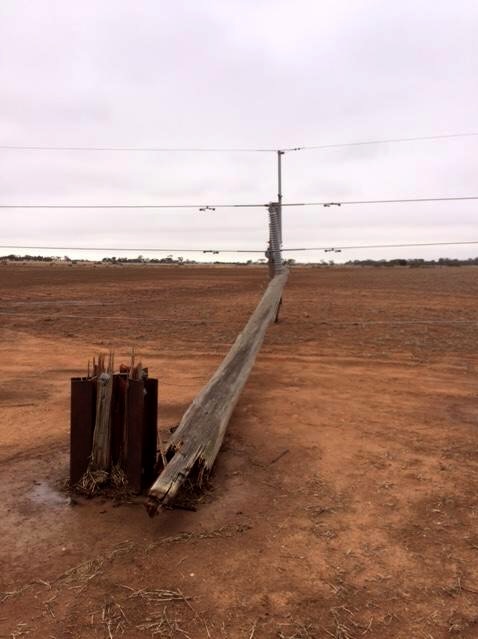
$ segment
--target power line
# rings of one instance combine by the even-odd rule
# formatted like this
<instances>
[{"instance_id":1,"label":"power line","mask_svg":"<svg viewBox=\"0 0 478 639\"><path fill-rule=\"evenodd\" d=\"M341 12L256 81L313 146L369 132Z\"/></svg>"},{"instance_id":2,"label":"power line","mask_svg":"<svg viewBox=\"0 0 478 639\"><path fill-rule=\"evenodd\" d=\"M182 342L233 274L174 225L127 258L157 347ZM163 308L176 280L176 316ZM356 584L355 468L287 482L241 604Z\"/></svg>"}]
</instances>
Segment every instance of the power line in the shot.
<instances>
[{"instance_id":1,"label":"power line","mask_svg":"<svg viewBox=\"0 0 478 639\"><path fill-rule=\"evenodd\" d=\"M0 245L0 249L52 250L64 251L68 250L87 251L93 251L130 252L144 253L149 252L174 253L179 253L183 252L209 254L226 253L264 253L264 249L216 249L210 248L206 249L190 248L165 248L125 247L105 247L83 246L54 246Z\"/></svg>"},{"instance_id":2,"label":"power line","mask_svg":"<svg viewBox=\"0 0 478 639\"><path fill-rule=\"evenodd\" d=\"M268 207L270 203L249 203L237 204L239 203L227 204L222 203L218 204L98 204L0 204L0 209L197 209L203 212L213 212L217 209L224 208L261 208ZM355 205L432 202L449 201L463 201L478 200L478 195L470 196L433 197L421 198L409 198L366 200L298 202L282 203L282 207L294 207L317 206L326 207Z\"/></svg>"},{"instance_id":3,"label":"power line","mask_svg":"<svg viewBox=\"0 0 478 639\"><path fill-rule=\"evenodd\" d=\"M280 150L285 152L307 150L315 150L369 145L426 141L471 137L478 137L478 132L461 132L456 133L398 138L394 138L338 143L275 148L266 147L262 148L246 147L165 147L157 146L147 147L125 146L83 146L19 145L0 145L0 150L27 151L81 151L94 152L98 151L115 152L145 152L192 153L196 152L215 153L230 152L249 153L275 153Z\"/></svg>"},{"instance_id":4,"label":"power line","mask_svg":"<svg viewBox=\"0 0 478 639\"><path fill-rule=\"evenodd\" d=\"M361 141L342 143L327 144L321 145L308 145L286 148L281 150L288 152L293 151L329 149L336 148L359 146L387 144L392 143L403 143L419 141L427 141L448 139L470 137L478 137L478 132L466 132L464 133L458 133L424 136L420 136L404 138L394 138L374 140Z\"/></svg>"},{"instance_id":5,"label":"power line","mask_svg":"<svg viewBox=\"0 0 478 639\"><path fill-rule=\"evenodd\" d=\"M16 250L20 249L25 250L79 251L114 252L133 252L141 254L150 252L167 253L196 253L209 254L232 253L254 253L263 254L265 249L233 249L225 248L219 249L177 248L132 247L64 246L14 245L0 245L0 249ZM318 247L288 247L280 249L284 252L297 252L314 251L337 252L344 250L355 250L364 249L421 247L444 246L471 245L478 245L478 240L465 241L427 242L384 244L350 245L326 245Z\"/></svg>"},{"instance_id":6,"label":"power line","mask_svg":"<svg viewBox=\"0 0 478 639\"><path fill-rule=\"evenodd\" d=\"M453 196L449 197L439 197L417 198L404 198L375 200L337 201L332 201L302 202L284 203L281 205L285 207L316 206L320 206L324 207L356 205L379 204L406 203L436 202L443 201L458 201L477 200L478 196Z\"/></svg>"},{"instance_id":7,"label":"power line","mask_svg":"<svg viewBox=\"0 0 478 639\"><path fill-rule=\"evenodd\" d=\"M417 247L445 246L468 245L478 245L478 240L473 240L471 241L437 242L398 243L396 244L380 244L358 245L333 245L318 247L305 247L283 248L282 251L296 252L301 251L314 251L337 252L344 250L372 249L383 248L394 248Z\"/></svg>"},{"instance_id":8,"label":"power line","mask_svg":"<svg viewBox=\"0 0 478 639\"><path fill-rule=\"evenodd\" d=\"M198 204L101 204L63 204L59 205L43 204L26 205L18 204L0 204L0 208L9 209L197 209L204 212L212 212L218 208L263 208L268 206L268 204L253 203L249 204L216 204L212 205Z\"/></svg>"},{"instance_id":9,"label":"power line","mask_svg":"<svg viewBox=\"0 0 478 639\"><path fill-rule=\"evenodd\" d=\"M187 147L122 147L100 146L95 147L85 146L33 146L11 145L0 145L0 150L29 151L79 151L94 152L98 151L117 152L162 152L181 153L185 152L190 153L198 152L213 153L229 152L250 153L265 153L276 152L276 149L270 148L236 148L219 147L215 148Z\"/></svg>"}]
</instances>

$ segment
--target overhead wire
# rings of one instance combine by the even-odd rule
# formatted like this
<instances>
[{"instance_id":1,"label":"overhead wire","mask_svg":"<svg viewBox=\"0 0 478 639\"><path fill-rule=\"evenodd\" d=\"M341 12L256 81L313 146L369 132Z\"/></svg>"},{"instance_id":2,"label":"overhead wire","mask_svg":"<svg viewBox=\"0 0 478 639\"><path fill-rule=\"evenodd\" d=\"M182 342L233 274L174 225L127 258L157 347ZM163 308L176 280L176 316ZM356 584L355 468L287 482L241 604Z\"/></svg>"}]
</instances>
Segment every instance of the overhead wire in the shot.
<instances>
[{"instance_id":1,"label":"overhead wire","mask_svg":"<svg viewBox=\"0 0 478 639\"><path fill-rule=\"evenodd\" d=\"M209 248L205 249L193 248L125 247L72 246L64 246L52 245L48 246L34 245L0 245L0 249L17 250L42 250L65 251L116 252L135 252L140 254L145 253L200 253L205 254L238 253L244 254L257 253L263 254L265 249L257 249ZM281 248L282 252L297 252L314 251L337 252L344 250L359 250L364 249L420 247L448 246L467 245L478 245L478 239L476 240L401 243L387 244L373 244L339 245L330 244L317 247L287 247Z\"/></svg>"},{"instance_id":2,"label":"overhead wire","mask_svg":"<svg viewBox=\"0 0 478 639\"><path fill-rule=\"evenodd\" d=\"M217 204L0 204L0 209L196 209L204 213L213 212L217 209L232 208L267 208L271 203L221 203ZM292 202L282 202L282 207L300 207L313 206L328 207L337 206L383 204L406 203L419 203L449 201L467 201L478 200L478 194L468 196L452 196L401 198L392 199L328 201Z\"/></svg>"},{"instance_id":3,"label":"overhead wire","mask_svg":"<svg viewBox=\"0 0 478 639\"><path fill-rule=\"evenodd\" d=\"M147 146L143 147L137 146L88 146L74 145L66 146L44 145L0 145L0 150L27 151L84 151L93 152L97 151L118 152L145 152L192 153L198 152L213 153L229 152L250 153L275 153L279 151L285 152L307 150L315 150L370 145L451 139L456 138L474 137L478 136L478 132L459 132L433 135L369 140L327 144L305 145L285 147L179 147Z\"/></svg>"},{"instance_id":4,"label":"overhead wire","mask_svg":"<svg viewBox=\"0 0 478 639\"><path fill-rule=\"evenodd\" d=\"M426 141L450 139L457 138L474 137L478 137L478 132L465 132L463 133L439 134L440 135L421 136L398 138L379 139L341 143L324 144L316 145L306 145L281 149L284 152L308 150L318 150L357 146L376 145L395 143L403 143L421 141Z\"/></svg>"},{"instance_id":5,"label":"overhead wire","mask_svg":"<svg viewBox=\"0 0 478 639\"><path fill-rule=\"evenodd\" d=\"M269 148L236 148L219 147L215 148L187 147L123 147L101 146L96 147L86 146L38 146L6 145L0 145L0 150L31 151L82 151L93 152L97 151L120 152L165 152L180 153L185 152L189 153L198 152L214 153L229 152L235 152L246 153L251 152L264 153L275 152L277 149Z\"/></svg>"},{"instance_id":6,"label":"overhead wire","mask_svg":"<svg viewBox=\"0 0 478 639\"><path fill-rule=\"evenodd\" d=\"M362 249L393 248L420 247L446 246L467 245L474 245L478 244L478 240L470 240L468 241L461 241L429 242L402 243L388 244L347 245L333 245L317 247L302 247L282 248L282 251L296 252L305 251L324 251L339 252L343 250L358 250Z\"/></svg>"},{"instance_id":7,"label":"overhead wire","mask_svg":"<svg viewBox=\"0 0 478 639\"><path fill-rule=\"evenodd\" d=\"M408 203L443 202L441 201L458 201L477 200L478 196L473 195L471 196L458 196L422 197L387 199L365 200L329 201L301 202L282 203L282 207L320 206L325 207L356 205L383 204Z\"/></svg>"},{"instance_id":8,"label":"overhead wire","mask_svg":"<svg viewBox=\"0 0 478 639\"><path fill-rule=\"evenodd\" d=\"M209 248L205 249L193 248L178 248L134 247L105 247L83 246L57 246L7 245L0 245L0 249L52 250L63 251L67 250L71 251L75 250L80 251L98 251L103 252L107 251L124 252L135 252L144 253L148 252L171 253L178 253L183 252L209 254L222 253L264 253L264 249L219 249Z\"/></svg>"}]
</instances>

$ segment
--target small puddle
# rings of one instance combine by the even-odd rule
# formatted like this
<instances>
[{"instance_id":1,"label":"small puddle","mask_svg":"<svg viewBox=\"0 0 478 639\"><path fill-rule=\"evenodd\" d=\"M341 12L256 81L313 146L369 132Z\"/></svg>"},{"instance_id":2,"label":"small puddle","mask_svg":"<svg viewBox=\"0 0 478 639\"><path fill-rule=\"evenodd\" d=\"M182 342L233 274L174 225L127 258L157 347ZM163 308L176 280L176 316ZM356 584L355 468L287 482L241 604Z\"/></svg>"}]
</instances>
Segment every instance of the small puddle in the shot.
<instances>
[{"instance_id":1,"label":"small puddle","mask_svg":"<svg viewBox=\"0 0 478 639\"><path fill-rule=\"evenodd\" d=\"M61 506L69 504L70 499L66 496L55 490L45 482L40 482L33 485L29 495L32 501L39 504L50 506Z\"/></svg>"}]
</instances>

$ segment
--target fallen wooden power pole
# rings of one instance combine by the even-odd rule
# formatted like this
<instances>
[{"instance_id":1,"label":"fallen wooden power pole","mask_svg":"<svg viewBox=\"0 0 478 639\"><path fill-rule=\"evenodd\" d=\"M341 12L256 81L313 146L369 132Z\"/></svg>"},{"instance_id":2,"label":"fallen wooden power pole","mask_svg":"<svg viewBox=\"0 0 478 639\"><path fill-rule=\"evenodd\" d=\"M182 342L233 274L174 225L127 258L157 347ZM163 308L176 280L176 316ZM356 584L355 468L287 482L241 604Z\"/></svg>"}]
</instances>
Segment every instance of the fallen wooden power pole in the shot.
<instances>
[{"instance_id":1,"label":"fallen wooden power pole","mask_svg":"<svg viewBox=\"0 0 478 639\"><path fill-rule=\"evenodd\" d=\"M199 480L210 471L221 446L228 422L252 368L268 327L275 319L288 273L277 264L275 273L257 307L227 355L208 383L200 392L189 407L169 442L166 457L169 461L151 488L146 506L148 513L152 516L156 513L159 507L174 498L185 481L193 471L198 473Z\"/></svg>"}]
</instances>

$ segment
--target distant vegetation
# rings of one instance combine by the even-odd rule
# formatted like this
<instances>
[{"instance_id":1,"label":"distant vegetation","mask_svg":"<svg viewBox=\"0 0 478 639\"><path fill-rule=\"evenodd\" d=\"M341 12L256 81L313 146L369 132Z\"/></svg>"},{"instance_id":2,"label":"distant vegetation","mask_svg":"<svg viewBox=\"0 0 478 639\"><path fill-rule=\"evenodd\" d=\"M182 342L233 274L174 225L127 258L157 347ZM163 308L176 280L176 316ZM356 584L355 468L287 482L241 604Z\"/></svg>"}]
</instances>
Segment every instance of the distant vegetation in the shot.
<instances>
[{"instance_id":1,"label":"distant vegetation","mask_svg":"<svg viewBox=\"0 0 478 639\"><path fill-rule=\"evenodd\" d=\"M412 267L449 266L469 266L478 265L478 257L465 259L449 258L440 258L436 260L429 260L413 258L407 259L375 260L371 259L359 260L351 260L344 263L336 263L332 260L322 260L318 262L299 263L299 265L310 265L323 267L332 266L384 267ZM135 258L121 257L104 257L100 263L113 265L134 264L174 264L178 265L201 264L193 260L187 260L180 256L175 259L172 255L162 258L146 258L141 255ZM95 262L95 260L84 260L72 259L67 256L61 257L47 256L17 255L12 254L0 256L0 262L38 262L61 263ZM257 260L249 260L245 262L233 262L212 261L205 263L222 264L232 264L240 266L259 265L267 263L263 257ZM293 266L297 264L294 259L287 259L283 262L289 266Z\"/></svg>"},{"instance_id":2,"label":"distant vegetation","mask_svg":"<svg viewBox=\"0 0 478 639\"><path fill-rule=\"evenodd\" d=\"M174 258L171 254L164 258L145 258L141 255L135 258L121 257L106 257L101 260L101 263L110 264L121 264L125 263L140 264L146 263L151 264L195 264L196 262L192 260L186 260L181 257ZM0 261L6 262L7 261L22 262L27 261L50 262L67 263L90 262L96 262L95 260L81 259L72 259L67 256L62 257L52 256L45 256L19 255L9 254L11 255L0 256Z\"/></svg>"},{"instance_id":3,"label":"distant vegetation","mask_svg":"<svg viewBox=\"0 0 478 639\"><path fill-rule=\"evenodd\" d=\"M382 266L387 267L393 267L397 266L404 267L449 266L467 266L478 265L478 257L473 258L464 259L448 258L440 258L436 260L412 259L373 260L369 259L365 260L355 260L346 262L347 265L362 266L371 266L378 267Z\"/></svg>"},{"instance_id":4,"label":"distant vegetation","mask_svg":"<svg viewBox=\"0 0 478 639\"><path fill-rule=\"evenodd\" d=\"M22 256L10 254L11 255L0 256L0 260L5 262L8 261L32 261L51 262L58 258L38 256L32 256L28 255Z\"/></svg>"}]
</instances>

